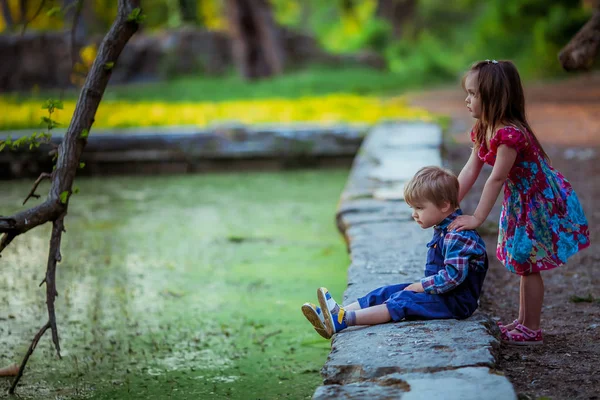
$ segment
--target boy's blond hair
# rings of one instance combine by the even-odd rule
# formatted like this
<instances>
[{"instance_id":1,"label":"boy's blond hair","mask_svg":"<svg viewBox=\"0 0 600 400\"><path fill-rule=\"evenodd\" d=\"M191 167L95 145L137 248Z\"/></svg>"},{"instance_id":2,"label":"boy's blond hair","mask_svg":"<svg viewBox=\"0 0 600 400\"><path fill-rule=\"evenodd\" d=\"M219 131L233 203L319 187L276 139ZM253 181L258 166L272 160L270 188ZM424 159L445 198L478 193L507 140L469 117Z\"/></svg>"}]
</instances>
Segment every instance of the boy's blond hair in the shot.
<instances>
[{"instance_id":1,"label":"boy's blond hair","mask_svg":"<svg viewBox=\"0 0 600 400\"><path fill-rule=\"evenodd\" d=\"M441 208L447 203L454 209L459 208L458 194L459 196L459 183L457 177L450 171L446 169L434 166L429 166L420 169L409 182L405 185L404 192L404 198L407 204L412 206L419 205L426 201L433 203L436 207Z\"/></svg>"}]
</instances>

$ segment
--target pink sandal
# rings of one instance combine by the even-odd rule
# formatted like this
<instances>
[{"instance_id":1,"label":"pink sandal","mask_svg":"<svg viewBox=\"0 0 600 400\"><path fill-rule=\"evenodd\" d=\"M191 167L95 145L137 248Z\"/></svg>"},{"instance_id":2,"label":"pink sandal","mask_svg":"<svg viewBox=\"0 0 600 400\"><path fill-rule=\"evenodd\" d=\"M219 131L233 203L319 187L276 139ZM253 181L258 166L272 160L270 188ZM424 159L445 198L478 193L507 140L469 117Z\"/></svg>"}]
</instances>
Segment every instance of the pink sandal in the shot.
<instances>
[{"instance_id":1,"label":"pink sandal","mask_svg":"<svg viewBox=\"0 0 600 400\"><path fill-rule=\"evenodd\" d=\"M519 323L517 323L513 329L518 333L511 333L511 331L503 331L501 335L502 342L506 344L521 346L542 345L543 341L542 330L532 330Z\"/></svg>"},{"instance_id":2,"label":"pink sandal","mask_svg":"<svg viewBox=\"0 0 600 400\"><path fill-rule=\"evenodd\" d=\"M501 332L504 332L513 330L519 323L519 322L516 318L513 322L507 325L505 325L500 321L497 322L497 324Z\"/></svg>"}]
</instances>

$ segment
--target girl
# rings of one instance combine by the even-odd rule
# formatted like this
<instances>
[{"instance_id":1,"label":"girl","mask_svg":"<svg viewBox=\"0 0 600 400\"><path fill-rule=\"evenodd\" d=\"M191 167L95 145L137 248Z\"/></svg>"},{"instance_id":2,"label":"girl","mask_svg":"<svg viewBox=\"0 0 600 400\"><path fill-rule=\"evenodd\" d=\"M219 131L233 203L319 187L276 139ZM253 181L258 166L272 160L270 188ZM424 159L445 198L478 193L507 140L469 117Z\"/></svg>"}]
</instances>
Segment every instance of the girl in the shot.
<instances>
[{"instance_id":1,"label":"girl","mask_svg":"<svg viewBox=\"0 0 600 400\"><path fill-rule=\"evenodd\" d=\"M477 121L471 132L471 139L474 144L471 156L458 177L460 186L459 201L468 193L478 176L484 163L494 166L492 172L485 184L480 201L473 215L458 216L448 228L458 231L477 228L486 220L504 184L504 196L500 218L498 242L496 255L508 270L520 276L520 303L518 319L507 325L500 324L503 342L518 345L535 345L543 343L540 321L544 292L544 286L540 271L550 270L564 264L570 256L590 245L587 221L577 197L570 184L563 175L551 167L549 159L526 120L524 95L518 71L511 61L486 60L474 64L463 79L463 87L467 94L466 105L471 114Z\"/></svg>"}]
</instances>

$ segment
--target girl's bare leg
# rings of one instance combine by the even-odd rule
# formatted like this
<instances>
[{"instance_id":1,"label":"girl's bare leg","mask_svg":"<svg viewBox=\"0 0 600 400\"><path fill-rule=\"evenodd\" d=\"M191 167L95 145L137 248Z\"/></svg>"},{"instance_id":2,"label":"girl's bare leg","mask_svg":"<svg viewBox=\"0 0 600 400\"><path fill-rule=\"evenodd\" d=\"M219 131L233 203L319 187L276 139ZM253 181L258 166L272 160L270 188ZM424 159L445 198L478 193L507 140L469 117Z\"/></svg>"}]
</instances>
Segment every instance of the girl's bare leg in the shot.
<instances>
[{"instance_id":1,"label":"girl's bare leg","mask_svg":"<svg viewBox=\"0 0 600 400\"><path fill-rule=\"evenodd\" d=\"M518 319L519 323L523 324L524 320L525 313L524 294L524 281L523 276L521 276L520 283L520 289L519 296L520 300L519 305L519 312Z\"/></svg>"},{"instance_id":2,"label":"girl's bare leg","mask_svg":"<svg viewBox=\"0 0 600 400\"><path fill-rule=\"evenodd\" d=\"M544 284L540 273L538 272L529 275L523 276L523 286L524 294L523 292L524 312L524 318L522 324L529 328L529 329L536 330L540 329L541 319L541 313L544 295Z\"/></svg>"}]
</instances>

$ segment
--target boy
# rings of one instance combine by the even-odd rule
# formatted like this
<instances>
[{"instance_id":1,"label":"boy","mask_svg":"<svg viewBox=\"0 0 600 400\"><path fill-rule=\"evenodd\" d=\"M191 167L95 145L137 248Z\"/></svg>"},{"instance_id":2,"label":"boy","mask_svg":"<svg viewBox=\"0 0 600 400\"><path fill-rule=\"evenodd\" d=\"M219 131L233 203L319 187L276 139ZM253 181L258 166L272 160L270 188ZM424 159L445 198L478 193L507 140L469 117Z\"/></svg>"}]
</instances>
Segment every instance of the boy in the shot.
<instances>
[{"instance_id":1,"label":"boy","mask_svg":"<svg viewBox=\"0 0 600 400\"><path fill-rule=\"evenodd\" d=\"M340 306L331 296L326 288L319 288L317 292L320 308L308 302L302 306L303 313L320 335L326 338L352 325L372 325L407 319L463 319L471 316L477 308L479 296L488 267L488 261L484 242L474 229L457 232L447 230L448 226L457 216L463 214L458 205L459 185L457 177L447 170L437 167L423 167L406 185L404 191L405 202L413 209L412 218L424 229L434 227L433 239L427 244L428 250L424 278L417 282L392 285L378 288L345 307Z\"/></svg>"}]
</instances>

